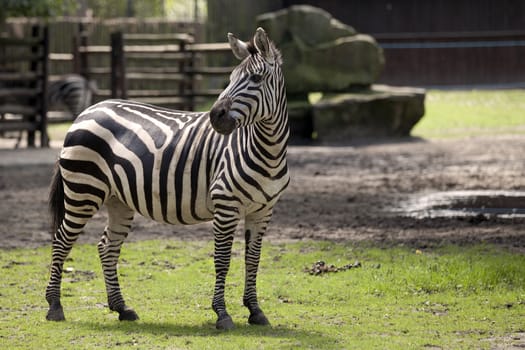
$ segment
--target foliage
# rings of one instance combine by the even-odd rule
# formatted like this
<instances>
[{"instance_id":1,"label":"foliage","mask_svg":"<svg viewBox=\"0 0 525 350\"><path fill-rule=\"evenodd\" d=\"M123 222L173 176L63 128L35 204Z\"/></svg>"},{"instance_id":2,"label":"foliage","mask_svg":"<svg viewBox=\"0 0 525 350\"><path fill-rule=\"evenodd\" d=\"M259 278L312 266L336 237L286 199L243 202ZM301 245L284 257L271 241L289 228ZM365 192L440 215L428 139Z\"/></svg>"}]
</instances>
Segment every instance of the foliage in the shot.
<instances>
[{"instance_id":1,"label":"foliage","mask_svg":"<svg viewBox=\"0 0 525 350\"><path fill-rule=\"evenodd\" d=\"M9 16L47 17L61 15L65 12L70 11L76 7L76 0L0 0L0 7L3 11L0 11L0 20Z\"/></svg>"},{"instance_id":2,"label":"foliage","mask_svg":"<svg viewBox=\"0 0 525 350\"><path fill-rule=\"evenodd\" d=\"M271 329L246 325L248 312L242 305L243 275L243 247L239 242L234 245L232 268L227 280L226 299L237 327L234 331L224 333L214 330L215 315L210 307L214 275L211 253L213 244L206 242L147 241L124 245L120 266L120 277L125 297L142 318L136 323L118 322L116 314L108 311L100 266L95 245L77 245L67 263L63 289L63 300L67 321L62 323L46 322L44 293L50 257L49 248L5 250L0 253L0 268L3 277L0 283L0 293L3 301L0 307L0 347L13 349L90 348L98 347L113 348L257 349L266 348L364 349L373 348L403 349L410 348L489 348L512 343L525 324L525 255L511 252L504 248L490 245L456 246L437 246L419 249L403 246L377 247L364 244L317 242L293 243L267 243L263 248L258 290L261 305L272 323ZM361 261L362 267L315 276L304 271L319 259L339 267Z\"/></svg>"},{"instance_id":3,"label":"foliage","mask_svg":"<svg viewBox=\"0 0 525 350\"><path fill-rule=\"evenodd\" d=\"M150 0L146 1L128 0L114 0L110 2L98 0L86 0L86 4L87 8L92 9L94 17L104 18L123 17L164 17L164 0Z\"/></svg>"},{"instance_id":4,"label":"foliage","mask_svg":"<svg viewBox=\"0 0 525 350\"><path fill-rule=\"evenodd\" d=\"M148 0L143 1L135 0L63 0L0 0L0 20L10 16L14 17L18 16L35 17L49 17L72 15L76 15L81 8L91 10L94 17L103 18L126 17L165 17L172 18L176 20L193 20L195 8L197 8L201 19L206 13L206 0Z\"/></svg>"},{"instance_id":5,"label":"foliage","mask_svg":"<svg viewBox=\"0 0 525 350\"><path fill-rule=\"evenodd\" d=\"M425 115L412 131L412 136L431 137L469 136L475 135L505 133L525 133L525 90L483 90L461 91L447 91L429 90L427 94L425 105L426 111Z\"/></svg>"}]
</instances>

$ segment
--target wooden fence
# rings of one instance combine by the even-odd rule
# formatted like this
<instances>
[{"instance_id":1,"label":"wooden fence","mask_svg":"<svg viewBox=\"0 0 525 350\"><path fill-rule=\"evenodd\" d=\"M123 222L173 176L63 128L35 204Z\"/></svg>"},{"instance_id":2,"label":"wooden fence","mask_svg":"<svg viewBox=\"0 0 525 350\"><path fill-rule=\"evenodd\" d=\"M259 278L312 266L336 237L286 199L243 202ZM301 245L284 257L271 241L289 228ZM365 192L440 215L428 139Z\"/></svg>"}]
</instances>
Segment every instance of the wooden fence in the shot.
<instances>
[{"instance_id":1,"label":"wooden fence","mask_svg":"<svg viewBox=\"0 0 525 350\"><path fill-rule=\"evenodd\" d=\"M78 45L74 46L73 58L75 73L82 75L88 79L95 80L100 87L96 94L96 100L111 98L131 99L166 107L188 110L195 110L196 104L207 98L216 97L221 91L220 87L225 85L229 74L233 68L229 66L206 65L212 55L230 54L230 46L226 43L194 43L192 34L167 34L123 33L118 31L111 34L110 45L89 45L87 36L82 34L74 40ZM97 67L93 62L99 62Z\"/></svg>"},{"instance_id":2,"label":"wooden fence","mask_svg":"<svg viewBox=\"0 0 525 350\"><path fill-rule=\"evenodd\" d=\"M186 49L189 44L193 43L193 36L186 34L169 34L165 35L145 34L124 34L120 32L114 32L111 36L111 97L118 98L131 99L162 106L190 110L194 110L194 82L191 72L194 62L194 54ZM147 44L140 44L144 40L148 40ZM167 44L157 43L167 40Z\"/></svg>"},{"instance_id":3,"label":"wooden fence","mask_svg":"<svg viewBox=\"0 0 525 350\"><path fill-rule=\"evenodd\" d=\"M379 81L383 83L398 85L403 85L407 84L430 87L468 87L485 86L500 87L525 87L525 70L522 59L525 55L525 31L494 31L490 32L434 33L398 33L376 34L375 38L383 49L385 57L385 67Z\"/></svg>"},{"instance_id":4,"label":"wooden fence","mask_svg":"<svg viewBox=\"0 0 525 350\"><path fill-rule=\"evenodd\" d=\"M28 135L27 143L29 147L35 147L35 132L40 131L40 144L43 148L48 145L47 132L47 90L48 70L49 36L48 27L35 25L31 29L31 37L22 39L9 37L0 37L0 132L19 131L27 131Z\"/></svg>"},{"instance_id":5,"label":"wooden fence","mask_svg":"<svg viewBox=\"0 0 525 350\"><path fill-rule=\"evenodd\" d=\"M189 110L195 110L197 105L218 96L228 82L228 77L233 68L223 62L230 62L231 51L228 43L195 43L193 34L177 34L125 33L117 30L107 37L106 45L92 45L91 40L92 31L83 23L79 23L77 34L71 32L71 53L59 52L49 52L50 42L48 29L34 25L30 37L25 39L5 38L0 39L0 113L3 117L0 121L0 133L10 131L28 131L28 146L35 146L35 132L39 130L41 137L40 144L45 147L48 143L46 129L48 123L61 122L75 119L62 111L47 111L47 81L58 79L61 74L77 73L95 82L98 88L94 95L94 103L107 98L127 98L170 108ZM50 74L49 67L50 63L58 67L69 67L58 74ZM9 46L15 46L18 50L11 50Z\"/></svg>"},{"instance_id":6,"label":"wooden fence","mask_svg":"<svg viewBox=\"0 0 525 350\"><path fill-rule=\"evenodd\" d=\"M203 24L190 21L177 21L155 18L114 18L110 19L67 17L52 18L46 22L49 29L50 40L49 45L49 50L51 54L49 71L51 76L58 76L72 73L74 69L71 55L75 47L72 37L82 31L89 40L89 45L98 46L109 46L109 39L112 32L119 31L132 34L137 33L162 34L183 33L191 33L197 42L203 42ZM31 27L36 24L41 24L41 20L34 18L8 18L0 27L0 32L5 32L11 37L29 37L31 33ZM95 58L93 64L98 64Z\"/></svg>"}]
</instances>

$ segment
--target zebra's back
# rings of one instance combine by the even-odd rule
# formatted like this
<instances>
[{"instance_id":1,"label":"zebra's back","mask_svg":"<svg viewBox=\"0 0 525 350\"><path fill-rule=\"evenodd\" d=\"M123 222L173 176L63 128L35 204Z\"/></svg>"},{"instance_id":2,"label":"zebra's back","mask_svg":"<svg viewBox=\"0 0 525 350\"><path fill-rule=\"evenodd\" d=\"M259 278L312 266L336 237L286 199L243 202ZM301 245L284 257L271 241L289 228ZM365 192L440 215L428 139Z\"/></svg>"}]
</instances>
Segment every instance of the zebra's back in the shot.
<instances>
[{"instance_id":1,"label":"zebra's back","mask_svg":"<svg viewBox=\"0 0 525 350\"><path fill-rule=\"evenodd\" d=\"M210 208L208 189L212 174L212 153L209 146L214 144L214 134L205 113L183 112L170 110L136 102L116 100L108 100L93 106L81 113L67 134L60 160L64 178L67 182L69 174L78 182L79 173L85 173L86 177L81 177L88 187L89 195L98 198L101 204L110 197L115 196L136 212L160 222L190 224L209 220L213 217Z\"/></svg>"}]
</instances>

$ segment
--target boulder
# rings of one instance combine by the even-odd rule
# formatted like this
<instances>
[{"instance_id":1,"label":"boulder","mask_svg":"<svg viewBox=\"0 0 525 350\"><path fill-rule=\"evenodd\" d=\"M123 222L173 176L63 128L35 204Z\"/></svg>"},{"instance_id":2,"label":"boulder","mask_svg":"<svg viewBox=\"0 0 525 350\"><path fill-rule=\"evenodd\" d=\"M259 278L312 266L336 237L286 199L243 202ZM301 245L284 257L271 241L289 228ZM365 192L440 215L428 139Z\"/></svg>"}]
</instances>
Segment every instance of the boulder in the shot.
<instances>
[{"instance_id":1,"label":"boulder","mask_svg":"<svg viewBox=\"0 0 525 350\"><path fill-rule=\"evenodd\" d=\"M306 5L296 5L286 9L257 16L257 25L263 27L282 52L284 60L283 68L287 88L292 142L302 142L310 139L315 134L321 142L339 142L359 138L408 136L412 128L424 114L424 105L425 91L421 89L372 85L377 79L384 65L383 51L371 36L357 33L355 29L335 19L327 12L321 9ZM307 95L312 92L323 92L323 98L312 106L308 101Z\"/></svg>"},{"instance_id":2,"label":"boulder","mask_svg":"<svg viewBox=\"0 0 525 350\"><path fill-rule=\"evenodd\" d=\"M354 28L335 19L327 12L323 9L307 5L295 5L282 10L266 13L261 15L256 18L258 25L264 28L279 48L281 44L288 43L291 39L301 45L309 47L314 47L320 44L330 42L342 37L352 36L357 34ZM293 37L286 37L291 34Z\"/></svg>"},{"instance_id":3,"label":"boulder","mask_svg":"<svg viewBox=\"0 0 525 350\"><path fill-rule=\"evenodd\" d=\"M409 136L412 128L421 118L424 114L424 108L425 90L417 88L399 87L380 85L373 85L370 89L357 93L328 94L323 96L321 100L314 104L312 108L313 127L320 141L338 142L371 137L394 137Z\"/></svg>"},{"instance_id":4,"label":"boulder","mask_svg":"<svg viewBox=\"0 0 525 350\"><path fill-rule=\"evenodd\" d=\"M327 12L319 8L306 5L296 5L283 10L267 13L257 17L257 25L263 27L282 52L284 59L283 69L289 94L317 91L327 91L336 92L345 91L355 86L368 86L376 80L384 64L384 57L381 49L371 36L357 33L353 28L335 19Z\"/></svg>"}]
</instances>

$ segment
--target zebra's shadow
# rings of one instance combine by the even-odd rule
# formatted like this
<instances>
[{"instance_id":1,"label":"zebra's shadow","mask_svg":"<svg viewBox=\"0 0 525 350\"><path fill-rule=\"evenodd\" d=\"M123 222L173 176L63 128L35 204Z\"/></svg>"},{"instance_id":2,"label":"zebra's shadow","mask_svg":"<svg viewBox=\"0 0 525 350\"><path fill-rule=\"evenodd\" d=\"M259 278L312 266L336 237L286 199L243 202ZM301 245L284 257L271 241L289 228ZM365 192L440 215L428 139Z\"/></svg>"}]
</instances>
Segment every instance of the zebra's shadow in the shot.
<instances>
[{"instance_id":1,"label":"zebra's shadow","mask_svg":"<svg viewBox=\"0 0 525 350\"><path fill-rule=\"evenodd\" d=\"M117 322L104 323L84 321L76 321L75 324L79 326L101 334L105 333L126 335L131 337L134 335L146 335L166 337L179 337L183 336L198 337L219 337L226 334L231 335L241 335L244 337L249 337L258 338L266 336L274 338L289 339L294 342L299 341L304 344L318 344L335 343L335 339L320 332L302 330L293 326L280 325L267 327L255 326L239 322L235 324L235 329L228 331L222 331L215 329L215 323L209 322L194 325L166 322L144 321L140 321L133 322Z\"/></svg>"}]
</instances>

